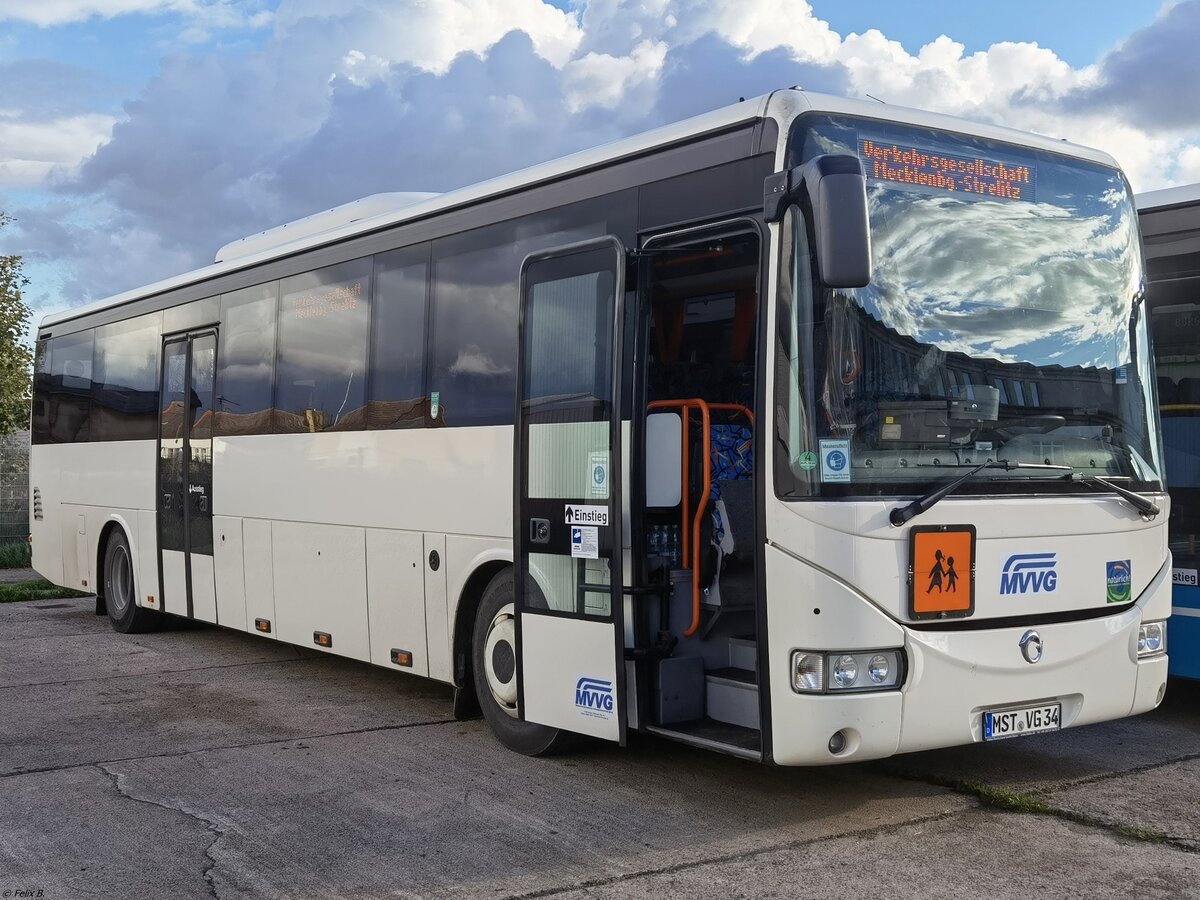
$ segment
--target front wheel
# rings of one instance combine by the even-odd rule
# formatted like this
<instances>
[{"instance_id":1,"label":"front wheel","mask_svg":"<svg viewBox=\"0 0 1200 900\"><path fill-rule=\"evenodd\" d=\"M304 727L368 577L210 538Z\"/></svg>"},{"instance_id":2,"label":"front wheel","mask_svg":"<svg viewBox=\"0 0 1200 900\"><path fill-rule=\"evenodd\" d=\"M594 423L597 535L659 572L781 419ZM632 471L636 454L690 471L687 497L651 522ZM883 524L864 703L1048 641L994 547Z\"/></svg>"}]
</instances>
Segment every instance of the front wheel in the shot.
<instances>
[{"instance_id":1,"label":"front wheel","mask_svg":"<svg viewBox=\"0 0 1200 900\"><path fill-rule=\"evenodd\" d=\"M103 584L105 605L114 629L122 633L141 633L156 630L161 627L162 617L160 613L137 606L134 568L127 538L118 527L111 532L106 545L103 560Z\"/></svg>"},{"instance_id":2,"label":"front wheel","mask_svg":"<svg viewBox=\"0 0 1200 900\"><path fill-rule=\"evenodd\" d=\"M514 751L531 756L547 755L567 750L574 742L574 735L549 727L523 721L519 718L513 571L508 568L494 577L481 598L474 625L472 644L472 668L477 698L490 728L503 745Z\"/></svg>"}]
</instances>

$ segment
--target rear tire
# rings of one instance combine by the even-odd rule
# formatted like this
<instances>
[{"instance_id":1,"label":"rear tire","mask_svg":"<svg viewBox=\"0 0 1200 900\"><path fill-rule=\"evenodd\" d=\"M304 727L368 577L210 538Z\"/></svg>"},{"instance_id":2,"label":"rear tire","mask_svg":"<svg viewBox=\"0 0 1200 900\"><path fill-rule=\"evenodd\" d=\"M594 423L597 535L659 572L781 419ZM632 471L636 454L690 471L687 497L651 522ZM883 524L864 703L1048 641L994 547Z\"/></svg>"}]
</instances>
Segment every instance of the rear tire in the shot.
<instances>
[{"instance_id":1,"label":"rear tire","mask_svg":"<svg viewBox=\"0 0 1200 900\"><path fill-rule=\"evenodd\" d=\"M551 755L570 749L575 743L575 735L546 726L523 721L518 717L514 595L514 574L512 569L506 569L495 576L485 590L478 607L472 633L472 669L476 695L486 721L497 739L507 748L529 756Z\"/></svg>"},{"instance_id":2,"label":"rear tire","mask_svg":"<svg viewBox=\"0 0 1200 900\"><path fill-rule=\"evenodd\" d=\"M103 562L103 596L108 615L115 630L122 633L141 633L157 630L161 627L161 613L136 606L136 579L128 542L121 528L113 528L105 547Z\"/></svg>"}]
</instances>

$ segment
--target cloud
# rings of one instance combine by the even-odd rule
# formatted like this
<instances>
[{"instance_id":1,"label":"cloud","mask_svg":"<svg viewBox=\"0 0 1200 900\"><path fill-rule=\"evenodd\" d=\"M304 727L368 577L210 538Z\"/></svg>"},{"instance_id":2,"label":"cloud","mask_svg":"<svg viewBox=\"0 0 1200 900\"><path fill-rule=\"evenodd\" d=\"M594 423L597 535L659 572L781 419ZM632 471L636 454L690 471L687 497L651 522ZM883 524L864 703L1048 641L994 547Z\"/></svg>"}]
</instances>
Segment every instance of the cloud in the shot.
<instances>
[{"instance_id":1,"label":"cloud","mask_svg":"<svg viewBox=\"0 0 1200 900\"><path fill-rule=\"evenodd\" d=\"M44 27L50 27L86 21L95 18L109 19L132 14L181 14L193 20L192 28L183 34L196 36L210 28L225 28L262 27L270 22L270 12L255 8L256 4L235 2L235 0L6 0L0 7L0 21L17 21Z\"/></svg>"},{"instance_id":2,"label":"cloud","mask_svg":"<svg viewBox=\"0 0 1200 900\"><path fill-rule=\"evenodd\" d=\"M1200 127L1200 106L1195 91L1200 83L1200 49L1196 46L1200 33L1200 3L1193 1L1166 6L1154 23L1132 35L1100 61L1096 83L1070 93L1063 98L1064 109L1076 105L1118 113L1126 122L1155 131L1167 129L1195 133Z\"/></svg>"},{"instance_id":3,"label":"cloud","mask_svg":"<svg viewBox=\"0 0 1200 900\"><path fill-rule=\"evenodd\" d=\"M471 344L465 349L459 351L458 355L449 370L451 375L470 375L493 376L508 374L512 371L510 366L500 364L496 362L476 345Z\"/></svg>"},{"instance_id":4,"label":"cloud","mask_svg":"<svg viewBox=\"0 0 1200 900\"><path fill-rule=\"evenodd\" d=\"M311 37L383 61L440 73L445 72L458 55L465 53L481 56L511 31L518 30L528 35L538 56L562 67L572 56L582 36L576 17L540 0L427 0L400 2L393 0L364 0L345 6L322 0L285 0L275 13L276 28L283 44L307 44Z\"/></svg>"},{"instance_id":5,"label":"cloud","mask_svg":"<svg viewBox=\"0 0 1200 900\"><path fill-rule=\"evenodd\" d=\"M1200 175L1200 82L1187 55L1172 49L1171 32L1194 26L1200 0L1178 4L1093 66L1075 68L1033 43L1001 43L974 54L944 35L913 54L878 31L838 36L800 0L592 0L564 11L543 0L370 0L343 5L321 0L282 0L257 45L174 52L162 60L159 72L118 115L76 102L65 88L52 116L32 117L38 101L33 79L0 106L45 146L34 157L13 139L0 146L0 188L38 184L56 197L52 204L16 210L18 251L56 260L80 303L209 262L215 249L229 240L372 193L402 190L448 190L790 85L920 107L1077 140L1113 151L1141 190ZM137 12L186 16L198 28L266 23L264 6L215 0L18 0L5 4L0 18L60 22ZM1132 83L1148 78L1174 110L1148 115ZM52 145L50 122L66 123L62 146Z\"/></svg>"},{"instance_id":6,"label":"cloud","mask_svg":"<svg viewBox=\"0 0 1200 900\"><path fill-rule=\"evenodd\" d=\"M99 114L76 115L35 122L10 119L0 110L0 188L25 188L41 184L54 172L75 167L107 140L116 121L115 117Z\"/></svg>"}]
</instances>

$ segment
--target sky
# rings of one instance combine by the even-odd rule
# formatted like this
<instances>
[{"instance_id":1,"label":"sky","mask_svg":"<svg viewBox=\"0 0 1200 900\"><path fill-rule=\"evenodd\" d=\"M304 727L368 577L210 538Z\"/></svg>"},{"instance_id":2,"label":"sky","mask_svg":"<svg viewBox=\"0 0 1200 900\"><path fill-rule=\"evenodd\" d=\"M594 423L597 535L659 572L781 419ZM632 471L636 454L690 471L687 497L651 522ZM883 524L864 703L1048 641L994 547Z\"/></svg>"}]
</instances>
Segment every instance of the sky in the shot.
<instances>
[{"instance_id":1,"label":"sky","mask_svg":"<svg viewBox=\"0 0 1200 900\"><path fill-rule=\"evenodd\" d=\"M783 86L877 99L1061 137L1106 150L1119 160L1137 191L1200 182L1200 0L1008 0L1003 4L880 0L314 0L0 0L0 209L17 220L0 230L0 253L22 254L36 318L204 265L229 240L381 191L443 191L675 121Z\"/></svg>"}]
</instances>

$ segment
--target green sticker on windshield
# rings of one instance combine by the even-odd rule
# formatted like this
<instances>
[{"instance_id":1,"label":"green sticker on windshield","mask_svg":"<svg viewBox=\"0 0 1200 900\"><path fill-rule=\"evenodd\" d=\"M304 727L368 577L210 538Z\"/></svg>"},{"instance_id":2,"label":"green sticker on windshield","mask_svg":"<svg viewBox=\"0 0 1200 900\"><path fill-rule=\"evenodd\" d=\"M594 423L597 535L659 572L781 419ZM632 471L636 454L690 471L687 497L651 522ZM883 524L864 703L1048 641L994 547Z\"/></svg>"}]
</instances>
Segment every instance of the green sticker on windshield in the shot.
<instances>
[{"instance_id":1,"label":"green sticker on windshield","mask_svg":"<svg viewBox=\"0 0 1200 900\"><path fill-rule=\"evenodd\" d=\"M805 471L810 471L816 468L817 462L817 455L812 451L805 451L800 454L798 461L799 468Z\"/></svg>"}]
</instances>

